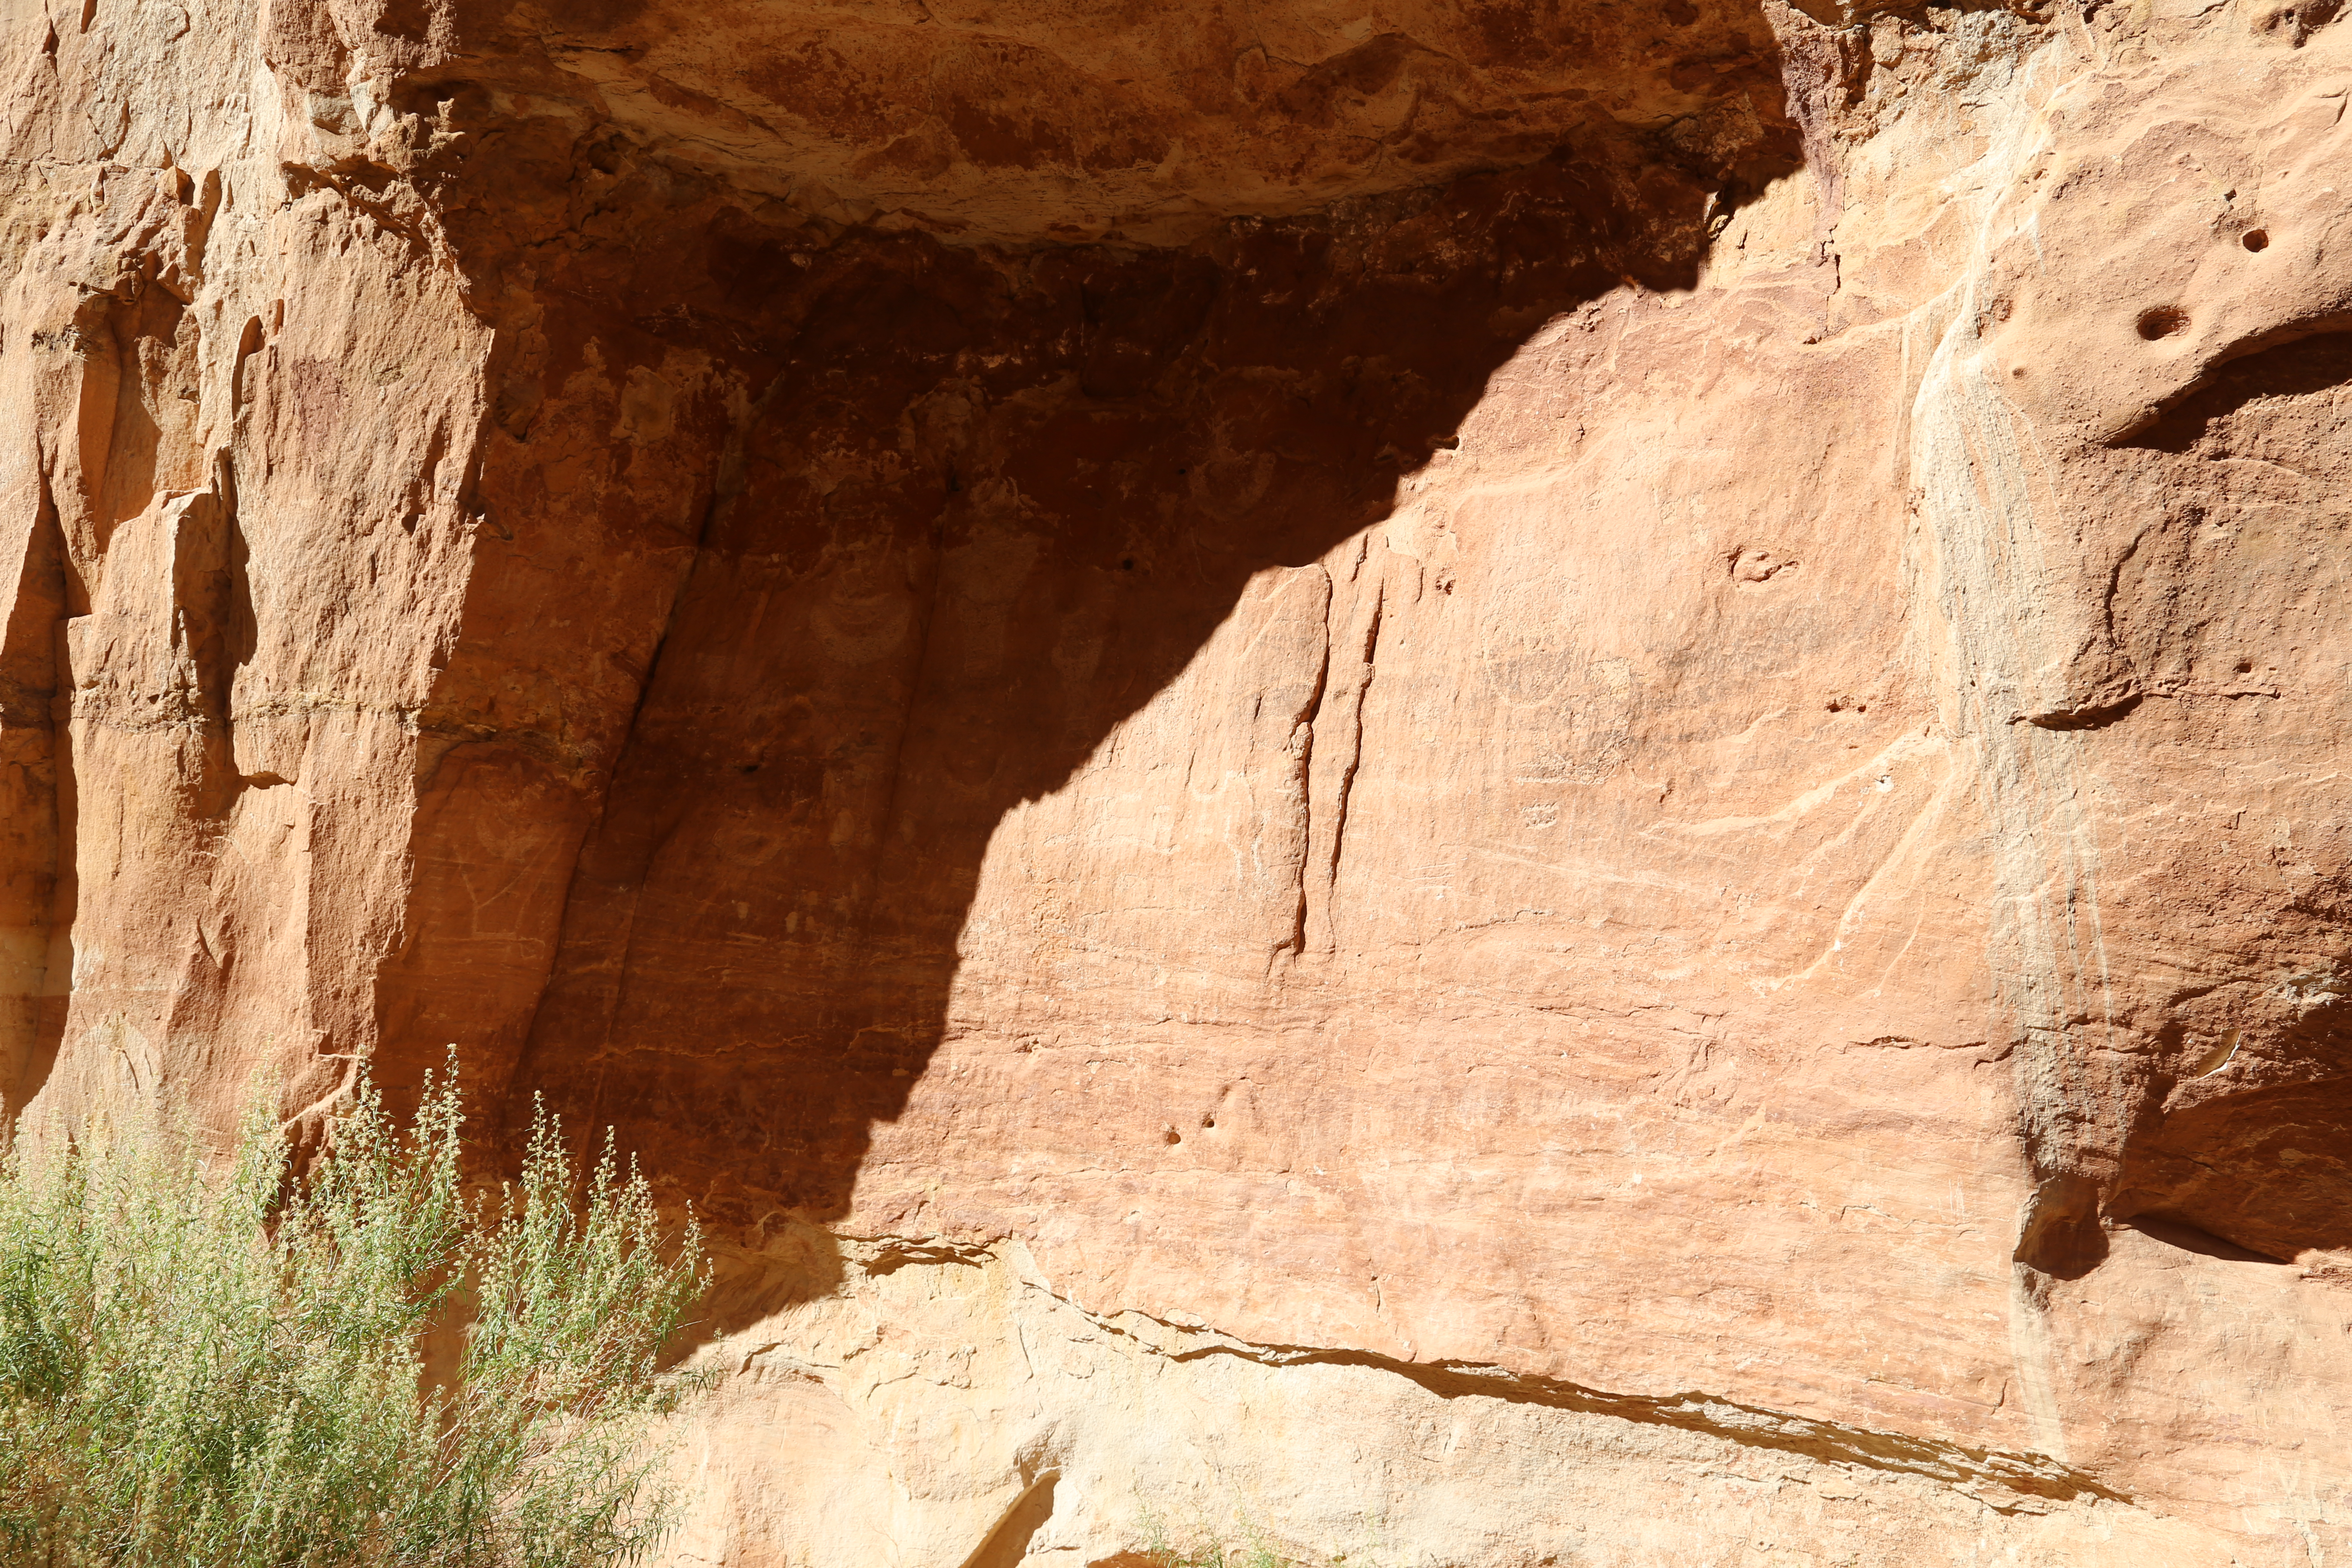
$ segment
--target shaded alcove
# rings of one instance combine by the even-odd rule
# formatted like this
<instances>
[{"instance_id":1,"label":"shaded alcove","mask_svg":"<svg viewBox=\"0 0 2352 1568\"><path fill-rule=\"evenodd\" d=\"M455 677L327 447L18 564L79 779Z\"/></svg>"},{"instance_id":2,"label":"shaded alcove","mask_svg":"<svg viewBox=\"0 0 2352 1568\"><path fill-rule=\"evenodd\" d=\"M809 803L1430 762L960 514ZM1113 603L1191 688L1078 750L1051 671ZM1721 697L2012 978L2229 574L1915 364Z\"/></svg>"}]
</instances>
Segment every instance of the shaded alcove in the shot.
<instances>
[{"instance_id":1,"label":"shaded alcove","mask_svg":"<svg viewBox=\"0 0 2352 1568\"><path fill-rule=\"evenodd\" d=\"M629 171L601 213L642 192L651 216L537 258L524 321L536 360L495 389L500 427L528 446L543 400L586 370L616 383L689 352L740 374L750 395L710 438L709 512L616 758L580 832L544 988L520 1037L483 1047L477 1081L509 1086L508 1129L539 1092L574 1126L606 1126L721 1227L845 1214L875 1124L896 1119L941 1038L961 931L992 835L1007 812L1058 789L1116 727L1179 675L1262 571L1307 564L1391 511L1400 480L1451 443L1493 374L1546 323L1618 288L1688 289L1727 211L1800 166L1777 58L1750 54L1709 68L1709 91L1741 107L1736 134L1624 127L1601 114L1544 159L1285 216L1233 217L1186 246L959 247L920 231L797 226L664 167L609 127L578 144L529 125L486 147L464 176L480 191L509 190L583 166ZM541 516L510 526L588 533L599 525L499 477L495 456L483 492L530 497ZM387 1031L379 1063L394 1083L438 1060L439 1038ZM493 235L477 244L484 299L502 285ZM401 994L427 993L436 977L419 969ZM1756 11L1729 25L1769 37Z\"/></svg>"},{"instance_id":2,"label":"shaded alcove","mask_svg":"<svg viewBox=\"0 0 2352 1568\"><path fill-rule=\"evenodd\" d=\"M2290 1263L2307 1251L2352 1252L2352 1164L2344 1156L2352 1126L2352 1005L2339 999L2322 1004L2260 1042L2261 1059L2232 1063L2221 1089L2153 1117L2129 1145L2110 1214L2180 1246L2162 1226L2191 1227L2249 1257Z\"/></svg>"}]
</instances>

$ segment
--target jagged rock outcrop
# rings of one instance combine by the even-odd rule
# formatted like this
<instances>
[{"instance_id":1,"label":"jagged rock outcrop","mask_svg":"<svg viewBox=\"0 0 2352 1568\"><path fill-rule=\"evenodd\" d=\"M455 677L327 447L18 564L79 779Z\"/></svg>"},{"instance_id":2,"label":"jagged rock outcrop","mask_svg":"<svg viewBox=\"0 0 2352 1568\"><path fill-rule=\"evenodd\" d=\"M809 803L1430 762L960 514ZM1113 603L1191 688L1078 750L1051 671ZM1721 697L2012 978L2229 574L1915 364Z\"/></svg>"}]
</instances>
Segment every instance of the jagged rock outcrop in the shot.
<instances>
[{"instance_id":1,"label":"jagged rock outcrop","mask_svg":"<svg viewBox=\"0 0 2352 1568\"><path fill-rule=\"evenodd\" d=\"M646 0L35 0L8 13L0 403L0 1085L58 1108L164 1084L226 1108L267 1068L296 1116L328 1105L362 1060L397 1087L457 1046L491 1159L531 1092L621 1137L716 1229L724 1265L701 1353L729 1374L686 1434L698 1500L679 1563L1131 1565L1156 1538L1256 1535L1301 1562L2316 1563L2343 1552L2352 1002L2342 588L2352 354L2352 29L2324 5L1844 6L1741 0L1110 9Z\"/></svg>"}]
</instances>

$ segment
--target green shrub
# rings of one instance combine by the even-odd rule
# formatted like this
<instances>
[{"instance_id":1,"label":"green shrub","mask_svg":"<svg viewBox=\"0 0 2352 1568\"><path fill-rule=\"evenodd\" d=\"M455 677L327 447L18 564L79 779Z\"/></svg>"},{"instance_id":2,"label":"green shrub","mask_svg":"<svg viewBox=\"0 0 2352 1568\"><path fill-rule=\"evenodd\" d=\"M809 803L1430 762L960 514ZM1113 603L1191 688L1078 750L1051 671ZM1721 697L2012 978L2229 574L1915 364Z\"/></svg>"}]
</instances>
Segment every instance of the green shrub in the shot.
<instances>
[{"instance_id":1,"label":"green shrub","mask_svg":"<svg viewBox=\"0 0 2352 1568\"><path fill-rule=\"evenodd\" d=\"M29 1568L580 1568L642 1560L675 1512L654 1430L687 1384L659 1372L658 1353L703 1284L698 1236L665 1249L644 1178L618 1171L610 1144L582 1188L551 1116L538 1112L520 1184L473 1195L460 1179L460 1112L453 1065L404 1134L365 1082L299 1179L287 1136L263 1113L248 1114L228 1158L207 1161L187 1121L150 1114L21 1137L0 1163L0 1563Z\"/></svg>"}]
</instances>

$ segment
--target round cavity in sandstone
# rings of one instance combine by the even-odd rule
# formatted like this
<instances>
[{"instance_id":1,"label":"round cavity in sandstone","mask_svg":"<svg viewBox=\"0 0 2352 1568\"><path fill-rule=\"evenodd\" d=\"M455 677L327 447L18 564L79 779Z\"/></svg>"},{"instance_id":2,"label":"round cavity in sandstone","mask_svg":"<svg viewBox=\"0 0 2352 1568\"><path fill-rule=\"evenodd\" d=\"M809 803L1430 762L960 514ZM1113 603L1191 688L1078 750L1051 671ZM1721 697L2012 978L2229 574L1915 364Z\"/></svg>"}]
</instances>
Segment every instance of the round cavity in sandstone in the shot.
<instances>
[{"instance_id":1,"label":"round cavity in sandstone","mask_svg":"<svg viewBox=\"0 0 2352 1568\"><path fill-rule=\"evenodd\" d=\"M2144 339L2153 342L2175 335L2184 331L2189 322L2187 312L2177 307L2166 306L2147 310L2138 320L2137 331Z\"/></svg>"},{"instance_id":2,"label":"round cavity in sandstone","mask_svg":"<svg viewBox=\"0 0 2352 1568\"><path fill-rule=\"evenodd\" d=\"M2245 249L2251 252L2259 252L2266 248L2270 241L2265 230L2259 228L2247 230L2242 237L2242 242Z\"/></svg>"}]
</instances>

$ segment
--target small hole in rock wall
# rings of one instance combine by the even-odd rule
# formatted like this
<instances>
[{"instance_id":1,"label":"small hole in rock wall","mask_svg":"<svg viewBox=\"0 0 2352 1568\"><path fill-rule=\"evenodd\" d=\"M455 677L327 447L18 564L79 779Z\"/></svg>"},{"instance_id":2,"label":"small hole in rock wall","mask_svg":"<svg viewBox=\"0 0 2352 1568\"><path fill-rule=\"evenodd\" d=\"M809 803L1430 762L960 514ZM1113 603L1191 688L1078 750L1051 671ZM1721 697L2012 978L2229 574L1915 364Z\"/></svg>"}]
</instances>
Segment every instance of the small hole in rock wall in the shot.
<instances>
[{"instance_id":1,"label":"small hole in rock wall","mask_svg":"<svg viewBox=\"0 0 2352 1568\"><path fill-rule=\"evenodd\" d=\"M2265 231L2258 228L2246 231L2242 237L2242 242L2245 249L2251 252L2259 252L2266 248L2270 241Z\"/></svg>"},{"instance_id":2,"label":"small hole in rock wall","mask_svg":"<svg viewBox=\"0 0 2352 1568\"><path fill-rule=\"evenodd\" d=\"M2137 331L2144 339L2154 342L2175 335L2185 330L2189 323L2188 314L2178 307L2158 307L2145 312L2137 321Z\"/></svg>"}]
</instances>

